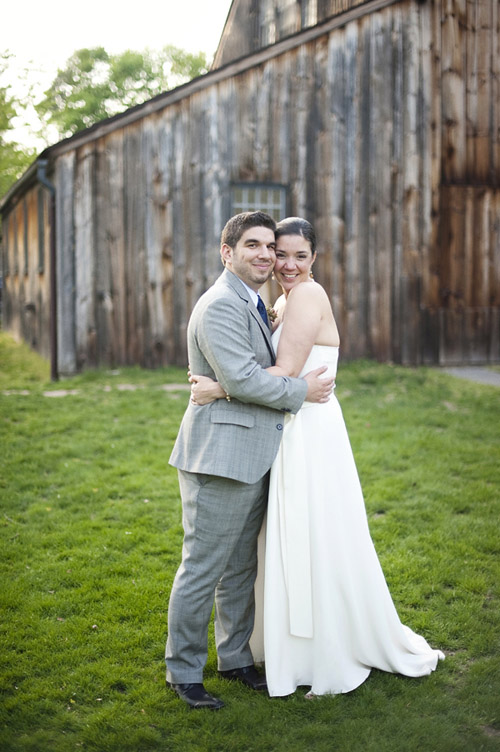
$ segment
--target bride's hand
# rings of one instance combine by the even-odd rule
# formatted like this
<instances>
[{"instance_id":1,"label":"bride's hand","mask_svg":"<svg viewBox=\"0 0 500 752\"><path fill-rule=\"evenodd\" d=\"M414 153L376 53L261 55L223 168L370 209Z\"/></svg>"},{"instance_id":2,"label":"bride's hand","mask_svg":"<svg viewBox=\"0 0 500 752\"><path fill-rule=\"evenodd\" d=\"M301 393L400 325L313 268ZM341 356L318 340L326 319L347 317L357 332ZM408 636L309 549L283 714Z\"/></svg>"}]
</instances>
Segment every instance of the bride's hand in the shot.
<instances>
[{"instance_id":1,"label":"bride's hand","mask_svg":"<svg viewBox=\"0 0 500 752\"><path fill-rule=\"evenodd\" d=\"M222 388L219 383L206 376L193 374L190 374L189 379L191 386L191 403L198 405L205 405L210 403L217 399L223 398L227 397L226 393Z\"/></svg>"}]
</instances>

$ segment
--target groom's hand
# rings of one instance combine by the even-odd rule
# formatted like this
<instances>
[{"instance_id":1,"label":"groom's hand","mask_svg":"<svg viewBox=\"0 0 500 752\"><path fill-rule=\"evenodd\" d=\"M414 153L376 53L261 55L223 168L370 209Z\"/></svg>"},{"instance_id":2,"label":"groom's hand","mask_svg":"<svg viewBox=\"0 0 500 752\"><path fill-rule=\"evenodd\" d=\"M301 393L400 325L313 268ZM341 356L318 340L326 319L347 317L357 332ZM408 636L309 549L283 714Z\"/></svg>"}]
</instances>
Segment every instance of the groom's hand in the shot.
<instances>
[{"instance_id":1,"label":"groom's hand","mask_svg":"<svg viewBox=\"0 0 500 752\"><path fill-rule=\"evenodd\" d=\"M323 366L308 373L304 377L308 386L308 390L306 396L306 400L310 402L323 403L328 402L333 390L335 382L333 378L321 378L320 376L327 371L327 366Z\"/></svg>"}]
</instances>

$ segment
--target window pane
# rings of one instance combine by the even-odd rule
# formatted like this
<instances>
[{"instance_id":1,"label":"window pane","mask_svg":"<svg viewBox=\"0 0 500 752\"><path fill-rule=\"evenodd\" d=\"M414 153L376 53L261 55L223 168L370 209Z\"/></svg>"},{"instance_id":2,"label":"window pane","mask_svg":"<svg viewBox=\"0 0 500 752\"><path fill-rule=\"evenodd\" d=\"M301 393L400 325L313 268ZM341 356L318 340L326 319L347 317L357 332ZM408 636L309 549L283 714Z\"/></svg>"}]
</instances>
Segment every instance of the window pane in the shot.
<instances>
[{"instance_id":1,"label":"window pane","mask_svg":"<svg viewBox=\"0 0 500 752\"><path fill-rule=\"evenodd\" d=\"M282 219L286 214L286 188L283 186L274 186L256 185L254 186L244 185L233 186L232 193L232 215L245 211L263 211L267 213L277 220Z\"/></svg>"}]
</instances>

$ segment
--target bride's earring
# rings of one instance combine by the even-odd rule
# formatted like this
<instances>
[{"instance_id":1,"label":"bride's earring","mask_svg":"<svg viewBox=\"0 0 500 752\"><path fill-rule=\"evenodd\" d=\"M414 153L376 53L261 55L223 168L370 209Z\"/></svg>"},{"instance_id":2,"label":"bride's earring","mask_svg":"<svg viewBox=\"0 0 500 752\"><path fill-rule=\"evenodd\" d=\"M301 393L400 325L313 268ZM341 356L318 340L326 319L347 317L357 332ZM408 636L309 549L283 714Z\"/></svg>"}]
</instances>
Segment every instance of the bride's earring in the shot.
<instances>
[{"instance_id":1,"label":"bride's earring","mask_svg":"<svg viewBox=\"0 0 500 752\"><path fill-rule=\"evenodd\" d=\"M309 275L310 279L314 279L314 274L313 276L312 268L309 273Z\"/></svg>"}]
</instances>

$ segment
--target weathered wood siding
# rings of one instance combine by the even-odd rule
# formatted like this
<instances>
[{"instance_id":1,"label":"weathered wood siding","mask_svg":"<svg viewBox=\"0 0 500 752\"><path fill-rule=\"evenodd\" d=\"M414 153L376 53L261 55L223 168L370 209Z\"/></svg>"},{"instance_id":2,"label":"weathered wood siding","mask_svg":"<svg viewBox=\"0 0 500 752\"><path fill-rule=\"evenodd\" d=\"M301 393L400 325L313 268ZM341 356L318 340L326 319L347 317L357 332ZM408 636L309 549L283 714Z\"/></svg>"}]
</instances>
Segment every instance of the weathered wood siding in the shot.
<instances>
[{"instance_id":1,"label":"weathered wood siding","mask_svg":"<svg viewBox=\"0 0 500 752\"><path fill-rule=\"evenodd\" d=\"M231 6L214 60L213 67L217 68L228 63L313 26L358 6L365 4L368 0L237 0Z\"/></svg>"},{"instance_id":2,"label":"weathered wood siding","mask_svg":"<svg viewBox=\"0 0 500 752\"><path fill-rule=\"evenodd\" d=\"M433 64L431 71L434 90L440 95L433 105L433 121L437 124L433 137L433 182L431 203L433 224L427 263L423 265L422 330L421 358L425 362L458 363L498 362L500 358L499 324L500 320L500 4L494 0L443 0L433 5L430 17Z\"/></svg>"},{"instance_id":3,"label":"weathered wood siding","mask_svg":"<svg viewBox=\"0 0 500 752\"><path fill-rule=\"evenodd\" d=\"M50 234L48 220L48 197L43 189L37 186L29 192L21 196L2 223L3 253L2 326L20 340L24 340L46 358L50 358L50 334L49 321L50 311L49 252Z\"/></svg>"},{"instance_id":4,"label":"weathered wood siding","mask_svg":"<svg viewBox=\"0 0 500 752\"><path fill-rule=\"evenodd\" d=\"M241 180L287 185L289 214L306 216L316 226L320 248L314 274L330 294L342 337L343 357L367 357L409 363L500 362L500 118L499 21L497 0L405 0L359 18L253 64L217 77L209 75L205 86L139 118L79 143L54 147L53 156L57 199L59 362L63 372L101 364L186 365L186 325L194 303L221 271L218 251L220 230L231 213L230 185ZM27 280L15 266L23 240L21 201L8 216L9 265L6 326L22 333L21 306L10 304ZM27 193L27 207L35 200Z\"/></svg>"}]
</instances>

